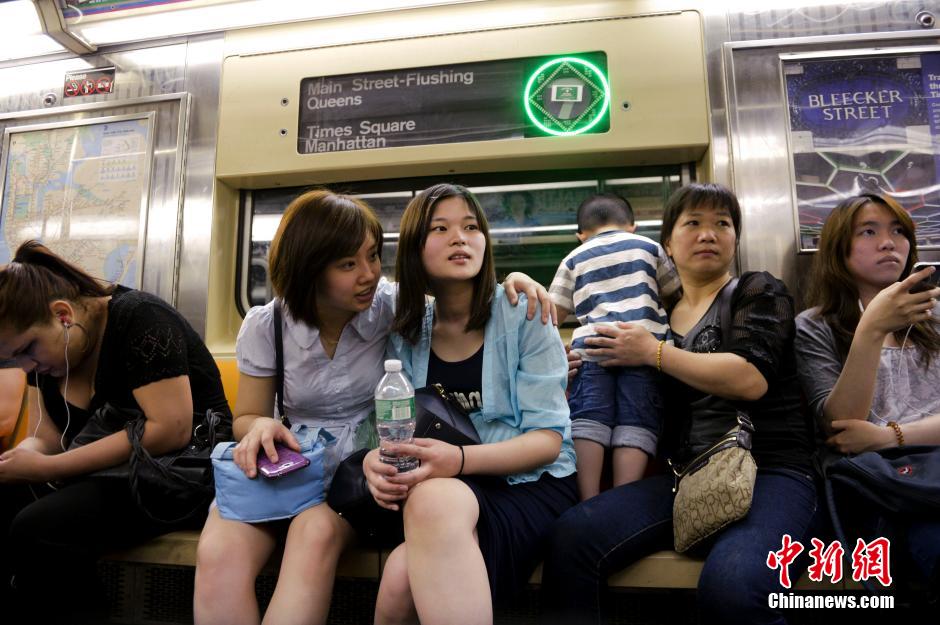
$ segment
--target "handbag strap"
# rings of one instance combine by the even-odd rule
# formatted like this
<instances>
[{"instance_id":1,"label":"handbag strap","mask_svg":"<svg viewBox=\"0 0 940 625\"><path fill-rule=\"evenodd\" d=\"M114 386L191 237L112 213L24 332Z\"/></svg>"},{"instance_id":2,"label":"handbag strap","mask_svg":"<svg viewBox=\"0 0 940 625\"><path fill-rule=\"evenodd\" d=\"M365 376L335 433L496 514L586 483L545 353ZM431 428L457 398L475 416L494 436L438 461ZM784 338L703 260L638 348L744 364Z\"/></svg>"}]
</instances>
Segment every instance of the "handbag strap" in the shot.
<instances>
[{"instance_id":1,"label":"handbag strap","mask_svg":"<svg viewBox=\"0 0 940 625\"><path fill-rule=\"evenodd\" d=\"M275 348L276 374L276 384L275 393L278 410L281 420L285 427L290 427L290 422L286 414L284 407L284 361L283 350L282 317L280 299L274 298L273 305Z\"/></svg>"},{"instance_id":2,"label":"handbag strap","mask_svg":"<svg viewBox=\"0 0 940 625\"><path fill-rule=\"evenodd\" d=\"M203 504L199 504L179 517L167 518L154 514L144 502L141 492L140 473L146 465L163 482L174 482L182 487L204 492L208 501L212 494L211 464L208 481L191 480L173 471L155 459L143 445L142 440L145 430L146 418L142 415L126 423L125 429L131 448L128 464L128 477L129 487L139 509L154 522L165 524L176 524L190 519L201 510ZM190 446L212 450L207 445L215 445L216 429L220 422L220 415L209 409L202 424L208 428L206 444L191 439Z\"/></svg>"},{"instance_id":3,"label":"handbag strap","mask_svg":"<svg viewBox=\"0 0 940 625\"><path fill-rule=\"evenodd\" d=\"M726 347L732 331L732 323L731 318L732 314L731 305L731 300L740 278L734 277L723 286L718 295L718 299L720 320L720 324L722 335L722 348Z\"/></svg>"},{"instance_id":4,"label":"handbag strap","mask_svg":"<svg viewBox=\"0 0 940 625\"><path fill-rule=\"evenodd\" d=\"M717 296L717 304L719 308L719 319L721 334L721 345L719 349L723 351L728 345L732 330L732 298L739 282L739 277L733 277L722 287ZM750 448L750 437L754 432L754 427L747 413L734 404L736 411L736 422L732 429L738 427L745 431L748 444L746 448ZM666 459L676 476L676 485L683 474L694 464L696 459L692 459L682 465L674 464L671 459ZM682 435L680 449L687 446L689 442L689 434L686 430ZM730 432L721 436L723 440Z\"/></svg>"}]
</instances>

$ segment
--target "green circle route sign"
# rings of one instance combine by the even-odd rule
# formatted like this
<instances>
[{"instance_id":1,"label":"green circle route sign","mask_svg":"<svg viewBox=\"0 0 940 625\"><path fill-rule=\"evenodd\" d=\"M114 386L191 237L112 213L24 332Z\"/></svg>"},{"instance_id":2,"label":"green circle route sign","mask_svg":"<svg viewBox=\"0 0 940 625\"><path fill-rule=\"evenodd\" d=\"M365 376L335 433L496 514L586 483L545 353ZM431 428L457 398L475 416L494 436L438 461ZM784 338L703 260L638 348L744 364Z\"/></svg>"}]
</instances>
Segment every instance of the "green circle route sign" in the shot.
<instances>
[{"instance_id":1,"label":"green circle route sign","mask_svg":"<svg viewBox=\"0 0 940 625\"><path fill-rule=\"evenodd\" d=\"M608 112L610 104L610 88L603 71L591 62L571 55L552 59L542 64L529 76L523 98L527 117L538 129L550 135L567 136L582 134L596 127Z\"/></svg>"}]
</instances>

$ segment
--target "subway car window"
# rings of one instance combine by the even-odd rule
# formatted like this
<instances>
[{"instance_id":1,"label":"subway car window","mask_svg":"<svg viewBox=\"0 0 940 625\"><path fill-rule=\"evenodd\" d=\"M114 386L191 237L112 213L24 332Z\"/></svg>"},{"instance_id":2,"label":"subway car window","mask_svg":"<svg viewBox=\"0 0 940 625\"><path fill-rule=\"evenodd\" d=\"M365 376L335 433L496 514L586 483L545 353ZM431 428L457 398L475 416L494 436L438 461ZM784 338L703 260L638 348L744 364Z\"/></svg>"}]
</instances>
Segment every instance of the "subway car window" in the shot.
<instances>
[{"instance_id":1,"label":"subway car window","mask_svg":"<svg viewBox=\"0 0 940 625\"><path fill-rule=\"evenodd\" d=\"M614 192L626 198L632 206L637 226L637 233L659 241L663 207L665 202L672 193L681 186L680 178L677 174L671 176L627 179L629 178L605 180L605 190Z\"/></svg>"},{"instance_id":2,"label":"subway car window","mask_svg":"<svg viewBox=\"0 0 940 625\"><path fill-rule=\"evenodd\" d=\"M467 186L478 198L489 222L497 272L500 278L513 271L522 271L546 286L550 283L561 260L578 245L576 215L580 203L597 192L615 192L627 198L634 208L638 233L658 241L663 205L668 195L679 186L679 166L657 168L628 168L503 173L449 177L450 181ZM272 295L267 269L270 244L285 209L290 201L310 187L294 187L247 191L243 203L244 234L240 251L242 255L238 302L243 311L269 301ZM383 275L393 280L398 231L402 213L413 196L442 178L423 177L405 179L344 183L330 186L333 190L361 198L374 209L385 230L382 267Z\"/></svg>"}]
</instances>

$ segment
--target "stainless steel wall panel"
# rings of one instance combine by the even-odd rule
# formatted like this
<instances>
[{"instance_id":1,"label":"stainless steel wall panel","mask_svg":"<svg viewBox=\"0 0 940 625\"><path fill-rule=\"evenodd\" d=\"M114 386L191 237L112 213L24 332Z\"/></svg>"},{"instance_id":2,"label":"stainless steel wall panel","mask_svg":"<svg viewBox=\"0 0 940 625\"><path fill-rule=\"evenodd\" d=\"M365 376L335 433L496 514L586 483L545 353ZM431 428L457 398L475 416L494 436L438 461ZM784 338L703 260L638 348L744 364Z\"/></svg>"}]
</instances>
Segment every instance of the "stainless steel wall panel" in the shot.
<instances>
[{"instance_id":1,"label":"stainless steel wall panel","mask_svg":"<svg viewBox=\"0 0 940 625\"><path fill-rule=\"evenodd\" d=\"M776 54L768 54L764 51L733 52L730 48L726 57L729 75L731 156L733 163L733 185L742 206L742 232L738 262L742 270L760 269L769 271L793 286L796 273L793 261L796 253L795 229L791 199L784 99L779 76L779 61Z\"/></svg>"},{"instance_id":2,"label":"stainless steel wall panel","mask_svg":"<svg viewBox=\"0 0 940 625\"><path fill-rule=\"evenodd\" d=\"M151 210L149 214L143 289L157 294L176 305L176 253L180 210L181 180L185 142L186 121L189 109L189 94L182 94L173 110L161 106L157 113L157 129L153 163Z\"/></svg>"},{"instance_id":3,"label":"stainless steel wall panel","mask_svg":"<svg viewBox=\"0 0 940 625\"><path fill-rule=\"evenodd\" d=\"M725 84L723 63L724 43L729 40L729 30L727 13L721 5L706 3L703 9L704 40L709 110L709 125L710 135L709 156L711 171L705 174L705 178L728 186L732 185L727 110L727 98Z\"/></svg>"},{"instance_id":4,"label":"stainless steel wall panel","mask_svg":"<svg viewBox=\"0 0 940 625\"><path fill-rule=\"evenodd\" d=\"M728 13L729 41L738 41L793 37L915 30L923 28L915 19L921 11L931 11L936 18L940 18L940 2L915 0L883 0L876 2L846 2L815 5L808 3L803 6L776 8L770 3L768 8Z\"/></svg>"},{"instance_id":5,"label":"stainless steel wall panel","mask_svg":"<svg viewBox=\"0 0 940 625\"><path fill-rule=\"evenodd\" d=\"M182 230L178 250L178 284L177 307L203 336L206 328L209 284L209 264L213 246L221 243L212 241L212 230L214 199L213 193L215 170L219 91L223 51L223 39L220 35L191 40L187 51L185 88L191 94L192 104L189 120L188 145L184 174L185 194L180 225Z\"/></svg>"}]
</instances>

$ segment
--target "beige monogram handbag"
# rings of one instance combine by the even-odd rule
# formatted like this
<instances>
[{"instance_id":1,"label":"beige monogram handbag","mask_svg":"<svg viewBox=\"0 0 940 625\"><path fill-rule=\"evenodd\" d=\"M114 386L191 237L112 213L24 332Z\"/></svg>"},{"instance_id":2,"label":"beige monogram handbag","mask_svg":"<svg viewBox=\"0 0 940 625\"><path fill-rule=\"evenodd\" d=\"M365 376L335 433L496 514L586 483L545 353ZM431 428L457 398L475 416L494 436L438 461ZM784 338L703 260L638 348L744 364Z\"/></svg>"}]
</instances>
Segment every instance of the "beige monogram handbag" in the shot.
<instances>
[{"instance_id":1,"label":"beige monogram handbag","mask_svg":"<svg viewBox=\"0 0 940 625\"><path fill-rule=\"evenodd\" d=\"M676 479L673 517L675 551L684 552L714 533L747 515L751 504L757 468L750 451L754 428L747 416L739 411L736 425L710 447L681 468L668 461Z\"/></svg>"}]
</instances>

